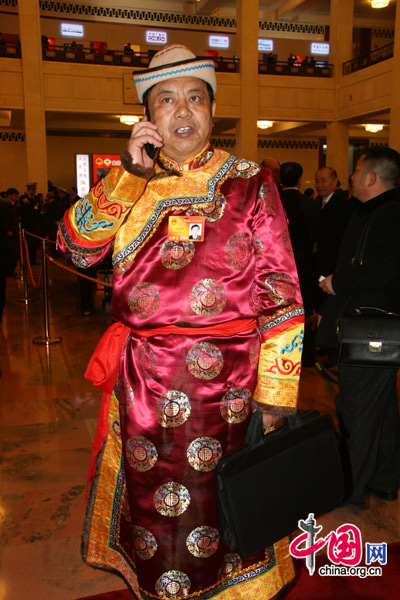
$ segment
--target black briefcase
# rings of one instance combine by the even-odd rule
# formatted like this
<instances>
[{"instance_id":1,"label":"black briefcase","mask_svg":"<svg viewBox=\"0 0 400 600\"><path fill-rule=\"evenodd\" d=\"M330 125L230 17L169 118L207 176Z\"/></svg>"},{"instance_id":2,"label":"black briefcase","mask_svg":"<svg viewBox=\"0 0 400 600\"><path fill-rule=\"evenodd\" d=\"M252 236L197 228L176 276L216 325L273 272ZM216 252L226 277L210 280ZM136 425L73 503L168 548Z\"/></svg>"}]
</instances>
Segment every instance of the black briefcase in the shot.
<instances>
[{"instance_id":1,"label":"black briefcase","mask_svg":"<svg viewBox=\"0 0 400 600\"><path fill-rule=\"evenodd\" d=\"M398 368L400 367L400 315L389 313L374 307L360 307L355 314L344 315L340 318L338 326L339 356L338 361L340 365ZM363 313L362 310L373 311L368 313Z\"/></svg>"},{"instance_id":2,"label":"black briefcase","mask_svg":"<svg viewBox=\"0 0 400 600\"><path fill-rule=\"evenodd\" d=\"M217 498L221 538L224 543L244 557L250 556L268 547L297 529L299 519L305 519L310 512L317 516L334 508L343 499L344 483L334 425L330 415L321 415L316 411L299 416L285 418L282 427L266 435L262 434L262 415L257 411L252 416L247 434L246 445L221 457L215 469Z\"/></svg>"}]
</instances>

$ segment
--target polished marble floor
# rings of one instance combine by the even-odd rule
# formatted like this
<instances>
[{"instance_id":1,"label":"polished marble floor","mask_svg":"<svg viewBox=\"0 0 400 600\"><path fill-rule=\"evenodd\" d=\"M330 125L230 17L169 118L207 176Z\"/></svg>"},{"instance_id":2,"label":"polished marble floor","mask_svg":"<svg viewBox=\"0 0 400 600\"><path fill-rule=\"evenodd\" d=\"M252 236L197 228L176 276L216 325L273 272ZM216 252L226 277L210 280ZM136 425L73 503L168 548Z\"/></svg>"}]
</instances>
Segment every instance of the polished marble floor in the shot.
<instances>
[{"instance_id":1,"label":"polished marble floor","mask_svg":"<svg viewBox=\"0 0 400 600\"><path fill-rule=\"evenodd\" d=\"M49 267L50 337L62 336L62 342L48 346L33 344L33 338L45 335L42 292L29 285L29 301L25 303L22 282L18 279L8 278L6 307L0 329L0 395L1 454L0 513L1 525L0 600L69 600L126 587L120 577L85 566L80 555L80 537L85 508L84 491L100 398L100 394L83 376L89 357L102 333L110 323L110 317L102 312L103 291L99 289L96 294L96 312L89 316L82 316L79 310L77 278L73 275L50 263ZM356 524L362 532L363 542L388 543L400 540L399 501L388 503L371 497L369 509L355 514L344 508L337 509L317 519L326 533L347 522ZM335 419L334 404L336 387L320 378L313 369L303 369L301 382L300 407L330 413ZM40 269L38 265L33 272L37 278ZM322 586L320 598L324 599Z\"/></svg>"}]
</instances>

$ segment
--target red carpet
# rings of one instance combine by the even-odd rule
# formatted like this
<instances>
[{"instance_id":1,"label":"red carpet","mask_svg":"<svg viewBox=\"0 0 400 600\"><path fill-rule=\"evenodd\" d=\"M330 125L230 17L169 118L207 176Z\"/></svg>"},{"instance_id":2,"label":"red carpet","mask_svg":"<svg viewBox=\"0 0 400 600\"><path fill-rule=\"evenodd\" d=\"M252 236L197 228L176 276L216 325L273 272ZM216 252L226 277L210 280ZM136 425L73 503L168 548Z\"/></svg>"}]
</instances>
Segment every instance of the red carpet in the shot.
<instances>
[{"instance_id":1,"label":"red carpet","mask_svg":"<svg viewBox=\"0 0 400 600\"><path fill-rule=\"evenodd\" d=\"M317 571L319 567L325 564L331 564L325 556L317 556L316 565L316 570L313 576L310 576L303 560L298 562L298 574L294 583L282 600L378 600L392 600L396 595L395 591L400 581L400 543L387 545L387 564L382 566L382 576L370 576L363 579L355 576L320 576ZM76 600L132 600L133 595L126 589L87 597ZM379 563L373 563L373 566L380 566Z\"/></svg>"}]
</instances>

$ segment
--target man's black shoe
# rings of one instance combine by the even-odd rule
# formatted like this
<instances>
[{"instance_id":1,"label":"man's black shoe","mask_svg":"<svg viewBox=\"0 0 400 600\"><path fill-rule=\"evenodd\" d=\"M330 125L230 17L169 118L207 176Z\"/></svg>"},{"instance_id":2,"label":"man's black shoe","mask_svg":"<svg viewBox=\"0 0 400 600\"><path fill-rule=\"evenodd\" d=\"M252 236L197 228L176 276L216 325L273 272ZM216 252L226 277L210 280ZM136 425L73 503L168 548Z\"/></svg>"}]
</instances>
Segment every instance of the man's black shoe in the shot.
<instances>
[{"instance_id":1,"label":"man's black shoe","mask_svg":"<svg viewBox=\"0 0 400 600\"><path fill-rule=\"evenodd\" d=\"M369 494L373 495L381 499L388 501L396 501L398 497L398 492L396 491L388 491L380 490L372 488L368 488L367 490Z\"/></svg>"}]
</instances>

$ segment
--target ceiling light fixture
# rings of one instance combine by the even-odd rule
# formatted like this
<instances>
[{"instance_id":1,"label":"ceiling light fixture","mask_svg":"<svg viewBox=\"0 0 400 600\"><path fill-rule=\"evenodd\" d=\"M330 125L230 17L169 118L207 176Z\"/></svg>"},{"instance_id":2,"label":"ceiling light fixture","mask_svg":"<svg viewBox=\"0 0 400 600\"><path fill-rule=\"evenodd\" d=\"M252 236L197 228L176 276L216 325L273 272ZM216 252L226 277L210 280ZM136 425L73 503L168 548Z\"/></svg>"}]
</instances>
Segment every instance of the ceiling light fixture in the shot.
<instances>
[{"instance_id":1,"label":"ceiling light fixture","mask_svg":"<svg viewBox=\"0 0 400 600\"><path fill-rule=\"evenodd\" d=\"M383 125L381 124L366 124L365 127L366 132L375 133L383 130Z\"/></svg>"},{"instance_id":2,"label":"ceiling light fixture","mask_svg":"<svg viewBox=\"0 0 400 600\"><path fill-rule=\"evenodd\" d=\"M378 9L380 8L384 8L388 6L390 0L371 0L371 7L374 8Z\"/></svg>"},{"instance_id":3,"label":"ceiling light fixture","mask_svg":"<svg viewBox=\"0 0 400 600\"><path fill-rule=\"evenodd\" d=\"M120 122L126 125L130 125L130 126L138 122L140 119L138 116L134 115L124 115L120 116Z\"/></svg>"},{"instance_id":4,"label":"ceiling light fixture","mask_svg":"<svg viewBox=\"0 0 400 600\"><path fill-rule=\"evenodd\" d=\"M257 127L261 129L267 129L273 126L273 122L272 121L268 121L260 120L258 121L257 122Z\"/></svg>"}]
</instances>

